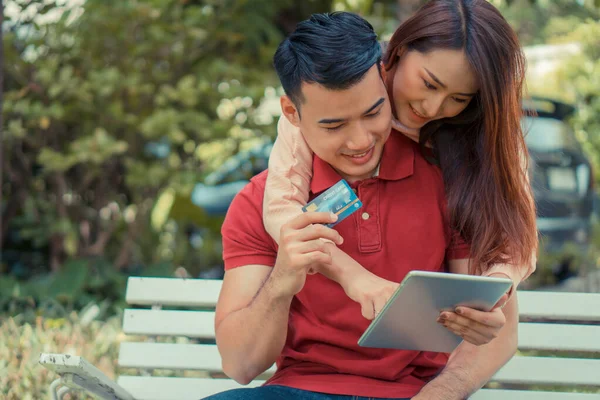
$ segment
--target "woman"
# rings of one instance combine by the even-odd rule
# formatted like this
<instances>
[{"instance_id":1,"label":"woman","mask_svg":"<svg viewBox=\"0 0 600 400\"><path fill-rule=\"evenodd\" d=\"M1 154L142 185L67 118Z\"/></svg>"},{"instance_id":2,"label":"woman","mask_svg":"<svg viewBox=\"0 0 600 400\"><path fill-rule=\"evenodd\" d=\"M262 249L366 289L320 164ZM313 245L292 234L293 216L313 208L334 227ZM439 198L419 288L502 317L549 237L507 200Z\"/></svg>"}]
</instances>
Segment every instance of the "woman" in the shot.
<instances>
[{"instance_id":1,"label":"woman","mask_svg":"<svg viewBox=\"0 0 600 400\"><path fill-rule=\"evenodd\" d=\"M535 209L526 171L527 152L520 123L521 111L520 103L525 69L525 60L515 33L497 10L485 0L432 0L396 30L385 53L383 74L395 118L395 128L420 143L424 151L427 143L433 150L432 162L439 163L445 181L450 225L470 247L471 258L465 264L464 273L509 277L513 282L513 289L534 270L537 235L535 224ZM283 117L278 126L279 135L271 155L264 207L265 227L277 241L281 225L299 213L299 205L307 202L312 162L312 155L300 132ZM343 288L352 299L361 303L364 317L371 318L380 310L396 285L371 275L337 248L332 248L332 263L346 266L353 262L351 271L361 271L355 285ZM475 344L485 344L495 336L503 324L501 310L495 310L489 313L480 313L469 318L452 313L444 313L444 326ZM472 321L478 323L475 332L465 333L465 326L473 326ZM331 125L326 129L332 131L349 127ZM492 318L494 327L481 322Z\"/></svg>"}]
</instances>

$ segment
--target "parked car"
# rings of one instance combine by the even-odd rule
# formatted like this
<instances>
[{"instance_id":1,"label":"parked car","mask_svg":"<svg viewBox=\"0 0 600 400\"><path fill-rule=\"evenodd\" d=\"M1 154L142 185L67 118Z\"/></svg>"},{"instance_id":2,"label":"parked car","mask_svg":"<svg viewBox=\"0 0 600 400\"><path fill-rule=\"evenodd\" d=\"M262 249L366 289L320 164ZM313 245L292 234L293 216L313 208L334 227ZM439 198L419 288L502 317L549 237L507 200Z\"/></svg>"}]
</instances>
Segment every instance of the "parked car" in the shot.
<instances>
[{"instance_id":1,"label":"parked car","mask_svg":"<svg viewBox=\"0 0 600 400\"><path fill-rule=\"evenodd\" d=\"M218 169L205 178L205 182L196 184L192 193L192 202L210 215L225 215L231 202L237 193L249 182L250 178L267 169L268 165L268 160L273 144L269 141L264 141L251 149L237 154L229 159Z\"/></svg>"},{"instance_id":2,"label":"parked car","mask_svg":"<svg viewBox=\"0 0 600 400\"><path fill-rule=\"evenodd\" d=\"M533 110L534 116L523 116L523 127L526 133L526 141L530 154L530 176L537 208L537 223L545 251L551 254L561 254L567 244L574 244L582 252L587 251L591 241L591 225L594 208L594 179L591 165L573 131L566 121L575 111L574 107L554 100L539 98L534 98L523 105L527 114ZM566 255L560 264L561 268L554 273L561 276L567 276L567 271L570 267L571 256Z\"/></svg>"}]
</instances>

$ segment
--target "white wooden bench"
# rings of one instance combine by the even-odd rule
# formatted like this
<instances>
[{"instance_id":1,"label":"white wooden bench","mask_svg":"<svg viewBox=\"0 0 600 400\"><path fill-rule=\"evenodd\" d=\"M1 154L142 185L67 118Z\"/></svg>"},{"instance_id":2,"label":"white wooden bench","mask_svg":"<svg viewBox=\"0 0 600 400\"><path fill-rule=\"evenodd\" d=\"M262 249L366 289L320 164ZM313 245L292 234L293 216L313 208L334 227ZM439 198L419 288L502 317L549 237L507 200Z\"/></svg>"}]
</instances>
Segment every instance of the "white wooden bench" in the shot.
<instances>
[{"instance_id":1,"label":"white wooden bench","mask_svg":"<svg viewBox=\"0 0 600 400\"><path fill-rule=\"evenodd\" d=\"M51 396L56 400L72 389L84 389L104 399L135 400L198 400L207 396L239 385L222 374L220 357L214 342L214 309L221 286L221 281L213 280L146 278L131 277L128 282L126 300L129 305L143 308L125 309L122 328L126 334L147 337L144 342L125 342L121 344L118 363L120 367L137 369L139 374L120 376L116 384L81 357L57 354L41 354L39 363L61 375L52 385ZM519 348L521 352L499 371L488 386L471 397L476 400L541 400L552 399L585 400L600 399L600 294L532 292L518 291L521 320L519 327ZM204 371L204 377L178 377L152 376L152 370L179 370ZM160 337L178 337L179 343L160 343L155 340ZM532 350L546 352L545 356L521 354ZM254 382L250 386L260 385L268 374L273 372L273 367L261 379ZM582 390L588 393L569 393Z\"/></svg>"}]
</instances>

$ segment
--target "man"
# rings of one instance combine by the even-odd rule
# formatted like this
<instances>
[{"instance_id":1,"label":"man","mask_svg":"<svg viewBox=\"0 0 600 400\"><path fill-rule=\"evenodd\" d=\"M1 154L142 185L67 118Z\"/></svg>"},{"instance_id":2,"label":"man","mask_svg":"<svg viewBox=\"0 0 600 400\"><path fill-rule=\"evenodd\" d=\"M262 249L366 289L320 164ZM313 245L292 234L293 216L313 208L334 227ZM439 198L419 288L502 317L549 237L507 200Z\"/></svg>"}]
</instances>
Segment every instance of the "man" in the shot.
<instances>
[{"instance_id":1,"label":"man","mask_svg":"<svg viewBox=\"0 0 600 400\"><path fill-rule=\"evenodd\" d=\"M216 314L216 337L225 373L242 384L247 384L277 361L278 370L264 387L253 389L240 389L216 395L211 399L328 399L332 398L463 399L481 387L516 351L517 310L515 296L505 305L506 324L496 339L483 347L462 343L451 356L439 353L362 348L356 342L370 322L361 316L360 305L349 299L339 284L348 275L331 269L330 244L321 240L328 239L374 274L393 282L400 282L415 265L423 270L465 272L469 248L454 244L446 215L443 181L439 169L426 161L416 144L391 129L391 109L383 78L385 73L380 66L381 51L371 24L350 13L318 14L299 24L295 32L281 44L275 56L275 66L286 92L281 101L284 116L299 127L314 154L313 177L310 187L312 199L344 177L349 182L363 203L363 208L332 229L320 225L335 220L328 213L306 213L295 218L282 228L279 248L267 233L262 222L262 208L267 171L258 175L235 197L222 228L226 271ZM329 279L322 274L307 274L313 268L327 272Z\"/></svg>"}]
</instances>

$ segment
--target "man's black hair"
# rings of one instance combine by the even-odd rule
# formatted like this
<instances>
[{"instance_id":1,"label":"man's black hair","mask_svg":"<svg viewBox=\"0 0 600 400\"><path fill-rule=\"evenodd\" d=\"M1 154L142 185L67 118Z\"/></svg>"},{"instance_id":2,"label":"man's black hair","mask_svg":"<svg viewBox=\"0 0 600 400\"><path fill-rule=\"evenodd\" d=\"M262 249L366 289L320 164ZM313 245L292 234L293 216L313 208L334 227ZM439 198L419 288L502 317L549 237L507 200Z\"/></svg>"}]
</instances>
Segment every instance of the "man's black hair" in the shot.
<instances>
[{"instance_id":1,"label":"man's black hair","mask_svg":"<svg viewBox=\"0 0 600 400\"><path fill-rule=\"evenodd\" d=\"M332 12L334 13L314 14L307 20L300 22L293 33L286 38L279 46L274 56L274 65L284 90L298 108L303 101L301 89L302 83L317 83L331 90L342 90L347 89L360 82L371 67L375 64L379 64L382 54L380 45L377 40L377 36L369 22L356 14L345 12Z\"/></svg>"}]
</instances>

